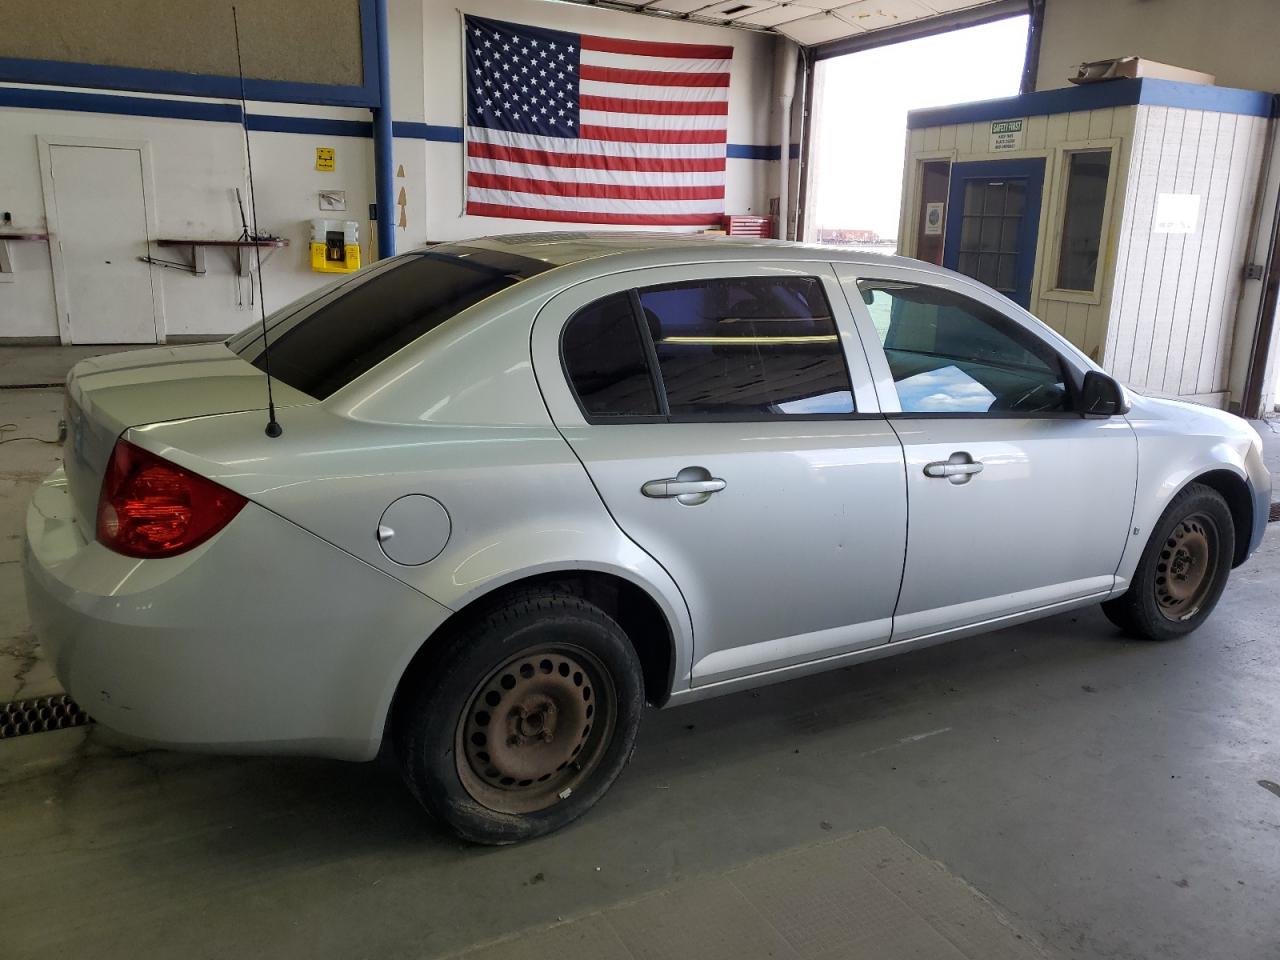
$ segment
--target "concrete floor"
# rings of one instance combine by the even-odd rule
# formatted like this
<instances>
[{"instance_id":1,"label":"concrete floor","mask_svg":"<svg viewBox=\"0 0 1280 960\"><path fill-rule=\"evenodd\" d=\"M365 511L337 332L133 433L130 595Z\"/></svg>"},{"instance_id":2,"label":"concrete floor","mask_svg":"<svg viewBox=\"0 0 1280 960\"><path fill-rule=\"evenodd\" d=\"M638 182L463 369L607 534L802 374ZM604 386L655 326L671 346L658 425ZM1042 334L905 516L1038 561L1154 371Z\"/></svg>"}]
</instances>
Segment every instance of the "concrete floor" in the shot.
<instances>
[{"instance_id":1,"label":"concrete floor","mask_svg":"<svg viewBox=\"0 0 1280 960\"><path fill-rule=\"evenodd\" d=\"M1214 619L1184 642L1158 646L1122 639L1095 608L909 655L645 717L635 761L595 812L560 835L511 849L470 849L437 830L418 810L387 760L366 766L304 760L223 758L134 751L95 727L0 742L0 957L180 957L184 956L434 957L564 918L583 916L670 886L724 873L758 858L881 826L983 893L1027 935L1059 957L1280 959L1280 646L1280 526L1274 525L1258 555L1235 573ZM0 701L57 689L26 627L18 574L20 520L31 486L56 461L56 448L25 442L0 446L0 647L5 655ZM0 421L51 438L61 401L56 390L0 390Z\"/></svg>"}]
</instances>

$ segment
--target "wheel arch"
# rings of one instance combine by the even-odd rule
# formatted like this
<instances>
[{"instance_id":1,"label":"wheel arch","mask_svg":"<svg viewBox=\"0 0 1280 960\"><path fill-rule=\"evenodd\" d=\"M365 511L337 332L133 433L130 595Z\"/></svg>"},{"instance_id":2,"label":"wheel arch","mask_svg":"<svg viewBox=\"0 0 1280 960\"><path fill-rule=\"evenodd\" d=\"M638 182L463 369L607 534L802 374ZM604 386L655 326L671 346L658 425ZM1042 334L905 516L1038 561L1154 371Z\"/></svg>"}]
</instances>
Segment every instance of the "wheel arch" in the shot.
<instances>
[{"instance_id":1,"label":"wheel arch","mask_svg":"<svg viewBox=\"0 0 1280 960\"><path fill-rule=\"evenodd\" d=\"M1254 500L1245 479L1231 469L1219 468L1202 472L1192 477L1179 489L1179 493L1195 482L1211 488L1223 496L1231 513L1235 537L1233 567L1240 565L1248 556L1254 521Z\"/></svg>"},{"instance_id":2,"label":"wheel arch","mask_svg":"<svg viewBox=\"0 0 1280 960\"><path fill-rule=\"evenodd\" d=\"M674 621L673 612L665 609L650 587L613 571L577 567L542 571L491 584L458 608L428 636L411 658L399 678L388 709L387 724L391 723L406 690L411 689L424 671L429 671L448 649L448 638L462 626L519 594L538 589L552 589L578 596L598 606L617 621L631 642L641 663L646 701L661 708L670 699L681 660L681 624Z\"/></svg>"}]
</instances>

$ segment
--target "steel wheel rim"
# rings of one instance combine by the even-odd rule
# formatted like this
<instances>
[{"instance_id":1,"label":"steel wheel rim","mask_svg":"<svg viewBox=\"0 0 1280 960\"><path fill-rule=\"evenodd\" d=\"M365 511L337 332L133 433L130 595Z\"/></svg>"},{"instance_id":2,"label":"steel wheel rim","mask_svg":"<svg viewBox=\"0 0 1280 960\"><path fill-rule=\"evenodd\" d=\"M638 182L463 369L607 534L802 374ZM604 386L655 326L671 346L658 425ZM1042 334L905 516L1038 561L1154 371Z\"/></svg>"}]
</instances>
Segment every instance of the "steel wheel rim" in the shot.
<instances>
[{"instance_id":1,"label":"steel wheel rim","mask_svg":"<svg viewBox=\"0 0 1280 960\"><path fill-rule=\"evenodd\" d=\"M526 814L546 809L569 798L598 766L611 740L616 718L614 687L600 659L584 649L569 644L530 648L503 664L474 689L457 727L454 763L463 786L476 801L493 810L513 814Z\"/></svg>"},{"instance_id":2,"label":"steel wheel rim","mask_svg":"<svg viewBox=\"0 0 1280 960\"><path fill-rule=\"evenodd\" d=\"M1154 588L1158 609L1165 618L1176 622L1188 620L1200 610L1214 583L1217 566L1218 529L1213 520L1204 514L1196 513L1181 520L1170 533L1161 549L1156 565Z\"/></svg>"}]
</instances>

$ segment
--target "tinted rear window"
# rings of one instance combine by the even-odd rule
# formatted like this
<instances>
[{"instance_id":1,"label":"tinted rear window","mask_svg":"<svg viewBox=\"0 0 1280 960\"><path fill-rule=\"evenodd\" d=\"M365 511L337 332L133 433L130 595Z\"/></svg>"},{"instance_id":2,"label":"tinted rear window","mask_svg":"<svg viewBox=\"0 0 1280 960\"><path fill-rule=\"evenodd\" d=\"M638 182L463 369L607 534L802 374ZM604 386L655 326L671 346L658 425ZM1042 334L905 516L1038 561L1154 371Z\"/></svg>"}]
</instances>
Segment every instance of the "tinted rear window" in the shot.
<instances>
[{"instance_id":1,"label":"tinted rear window","mask_svg":"<svg viewBox=\"0 0 1280 960\"><path fill-rule=\"evenodd\" d=\"M539 261L468 247L452 245L394 258L294 302L268 319L271 374L283 382L321 400L342 388L397 351L469 307L549 266ZM259 326L254 325L228 342L233 351L260 369L266 369Z\"/></svg>"},{"instance_id":2,"label":"tinted rear window","mask_svg":"<svg viewBox=\"0 0 1280 960\"><path fill-rule=\"evenodd\" d=\"M652 416L660 413L651 375L628 293L620 293L597 302L579 311L566 326L562 341L563 357L572 385L585 412L593 416Z\"/></svg>"}]
</instances>

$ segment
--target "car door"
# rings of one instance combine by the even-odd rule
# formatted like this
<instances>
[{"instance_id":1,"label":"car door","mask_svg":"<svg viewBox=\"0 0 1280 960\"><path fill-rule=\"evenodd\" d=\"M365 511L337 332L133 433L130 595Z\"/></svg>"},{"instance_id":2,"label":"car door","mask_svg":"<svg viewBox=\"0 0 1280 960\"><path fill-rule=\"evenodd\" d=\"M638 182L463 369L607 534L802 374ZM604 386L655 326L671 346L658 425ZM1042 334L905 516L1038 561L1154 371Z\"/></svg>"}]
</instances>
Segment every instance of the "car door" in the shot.
<instances>
[{"instance_id":1,"label":"car door","mask_svg":"<svg viewBox=\"0 0 1280 960\"><path fill-rule=\"evenodd\" d=\"M837 269L865 344L882 407L903 442L906 463L909 515L907 556L901 593L895 612L894 641L995 620L1110 591L1127 536L1136 487L1137 439L1125 418L1086 418L1072 411L1072 393L1088 367L1067 346L995 294L965 279L906 268L839 265Z\"/></svg>"},{"instance_id":2,"label":"car door","mask_svg":"<svg viewBox=\"0 0 1280 960\"><path fill-rule=\"evenodd\" d=\"M675 683L707 684L846 653L889 641L906 537L905 493L901 445L877 409L868 367L830 263L723 263L638 270L585 282L554 297L534 322L534 367L556 425L584 465L619 528L666 567L686 599L694 629L694 659Z\"/></svg>"}]
</instances>

